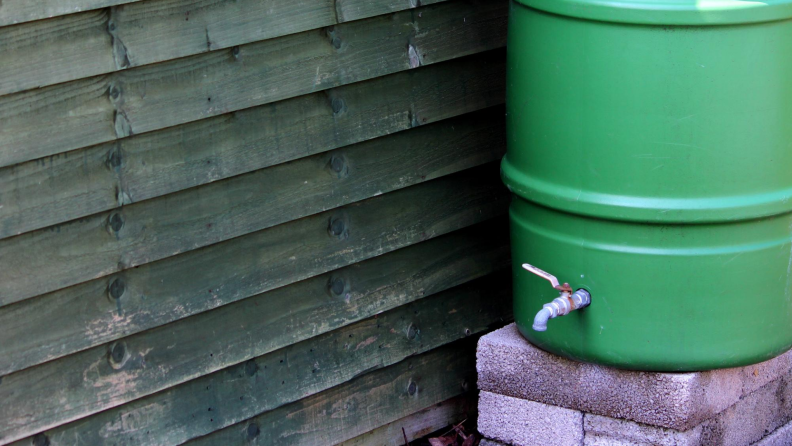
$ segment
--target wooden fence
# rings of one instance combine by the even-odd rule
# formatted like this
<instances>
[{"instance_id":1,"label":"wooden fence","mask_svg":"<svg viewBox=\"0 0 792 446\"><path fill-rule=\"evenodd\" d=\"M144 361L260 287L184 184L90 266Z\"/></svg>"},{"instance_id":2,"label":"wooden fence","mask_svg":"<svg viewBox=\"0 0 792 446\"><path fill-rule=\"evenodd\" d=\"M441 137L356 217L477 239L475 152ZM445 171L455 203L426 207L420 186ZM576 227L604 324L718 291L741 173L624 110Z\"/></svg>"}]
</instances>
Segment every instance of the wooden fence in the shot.
<instances>
[{"instance_id":1,"label":"wooden fence","mask_svg":"<svg viewBox=\"0 0 792 446\"><path fill-rule=\"evenodd\" d=\"M0 444L29 445L350 445L403 443L402 430L412 439L467 416L475 382L475 337L511 318L506 189L499 183L498 162L505 150L504 115L506 1L479 0L1 0L0 5Z\"/></svg>"}]
</instances>

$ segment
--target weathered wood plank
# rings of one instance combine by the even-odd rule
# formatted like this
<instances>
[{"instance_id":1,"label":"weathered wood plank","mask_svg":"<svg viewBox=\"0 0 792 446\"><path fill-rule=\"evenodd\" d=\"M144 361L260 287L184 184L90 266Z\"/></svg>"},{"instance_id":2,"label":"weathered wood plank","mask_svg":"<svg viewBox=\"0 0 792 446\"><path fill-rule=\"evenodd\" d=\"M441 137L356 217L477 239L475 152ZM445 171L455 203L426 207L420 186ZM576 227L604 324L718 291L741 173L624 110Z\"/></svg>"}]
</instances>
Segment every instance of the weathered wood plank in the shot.
<instances>
[{"instance_id":1,"label":"weathered wood plank","mask_svg":"<svg viewBox=\"0 0 792 446\"><path fill-rule=\"evenodd\" d=\"M236 0L232 2L225 0L159 0L155 2L140 2L114 8L115 34L126 50L129 66L139 66L197 54L338 24L334 7L335 0ZM409 9L408 5L398 10Z\"/></svg>"},{"instance_id":2,"label":"weathered wood plank","mask_svg":"<svg viewBox=\"0 0 792 446\"><path fill-rule=\"evenodd\" d=\"M505 151L505 135L501 113L493 116L485 111L471 114L354 145L333 152L316 155L181 192L126 206L120 210L96 215L51 228L47 228L0 241L0 258L15 260L0 269L0 306L242 235L370 197L499 159Z\"/></svg>"},{"instance_id":3,"label":"weathered wood plank","mask_svg":"<svg viewBox=\"0 0 792 446\"><path fill-rule=\"evenodd\" d=\"M137 202L391 133L502 103L504 98L504 52L497 50L316 93L191 123L22 164L0 169L0 239L118 207L120 203Z\"/></svg>"},{"instance_id":4,"label":"weathered wood plank","mask_svg":"<svg viewBox=\"0 0 792 446\"><path fill-rule=\"evenodd\" d=\"M103 8L126 3L135 2L141 0L3 0L0 4L0 26L5 26L49 18Z\"/></svg>"},{"instance_id":5,"label":"weathered wood plank","mask_svg":"<svg viewBox=\"0 0 792 446\"><path fill-rule=\"evenodd\" d=\"M462 389L466 384L475 382L475 347L470 343L465 342L456 345L447 346L417 357L408 359L394 366L367 374L349 382L319 394L282 407L192 441L185 444L192 446L204 446L215 445L234 446L238 445L321 446L340 442L462 393Z\"/></svg>"},{"instance_id":6,"label":"weathered wood plank","mask_svg":"<svg viewBox=\"0 0 792 446\"><path fill-rule=\"evenodd\" d=\"M87 284L0 309L0 375L7 374L148 329L183 316L183 312L164 311L159 308L160 316L150 314L152 307L149 295L142 303L127 295L139 281L137 269L124 278L126 289L121 300L108 299L105 283ZM493 271L504 266L508 259L505 223L499 219L495 223L468 229L366 261L367 263L335 272L331 275L314 277L289 291L289 287L271 291L276 296L285 293L295 294L290 299L298 302L302 295L309 295L305 290L324 289L327 283L341 282L356 302L367 296L367 284L373 279L382 280L376 271L388 271L388 277L407 290L399 298L407 296L409 291L420 289L426 294L436 292ZM402 303L380 297L373 304L366 301L352 308L342 319L349 320L359 312L374 308L380 311ZM272 259L270 266L287 261L291 269L308 268L315 260L306 257L296 261ZM173 296L162 305L183 306L191 300L197 300L195 296ZM147 317L130 317L130 311L145 312ZM310 301L311 305L330 305L335 302ZM283 285L294 279L287 277L276 285ZM276 297L258 297L255 301L271 299ZM332 311L339 312L331 307L326 311L329 318ZM306 311L312 307L306 304L302 308ZM245 304L233 308L242 308L253 304ZM233 282L227 282L227 286L234 287ZM349 292L351 282L355 287Z\"/></svg>"},{"instance_id":7,"label":"weathered wood plank","mask_svg":"<svg viewBox=\"0 0 792 446\"><path fill-rule=\"evenodd\" d=\"M0 167L87 146L168 127L325 89L501 47L505 44L506 3L458 0L420 8L419 14L408 11L339 25L323 30L315 30L171 61L0 97Z\"/></svg>"},{"instance_id":8,"label":"weathered wood plank","mask_svg":"<svg viewBox=\"0 0 792 446\"><path fill-rule=\"evenodd\" d=\"M447 0L381 0L377 1L363 0L335 0L335 7L339 22L344 22L361 19L417 7L441 2Z\"/></svg>"},{"instance_id":9,"label":"weathered wood plank","mask_svg":"<svg viewBox=\"0 0 792 446\"><path fill-rule=\"evenodd\" d=\"M416 2L407 0L380 2L361 0L269 0L265 2L258 0L202 0L158 0L140 2L11 27L0 28L0 95L8 94L163 61L194 55L361 19L416 8ZM438 3L445 0L434 0L423 4Z\"/></svg>"},{"instance_id":10,"label":"weathered wood plank","mask_svg":"<svg viewBox=\"0 0 792 446\"><path fill-rule=\"evenodd\" d=\"M142 0L5 0L0 6L0 26L4 26L55 17L114 6L138 2ZM368 0L336 0L335 10L339 23L417 7L419 5L426 5L446 0L383 0L375 2ZM234 17L231 13L223 11L222 15ZM184 11L178 11L185 15Z\"/></svg>"},{"instance_id":11,"label":"weathered wood plank","mask_svg":"<svg viewBox=\"0 0 792 446\"><path fill-rule=\"evenodd\" d=\"M113 71L116 67L111 52L105 51L112 45L110 36L107 32L108 13L105 9L81 14L66 16L43 22L33 22L27 25L0 28L0 95L82 78L85 74L92 75ZM0 12L4 8L0 3Z\"/></svg>"},{"instance_id":12,"label":"weathered wood plank","mask_svg":"<svg viewBox=\"0 0 792 446\"><path fill-rule=\"evenodd\" d=\"M404 436L411 442L428 435L438 430L458 423L466 419L474 419L476 412L476 393L469 392L459 396L431 406L400 419L379 427L369 432L338 444L337 446L383 446L404 445Z\"/></svg>"},{"instance_id":13,"label":"weathered wood plank","mask_svg":"<svg viewBox=\"0 0 792 446\"><path fill-rule=\"evenodd\" d=\"M273 307L265 300L245 308L252 314L237 322L220 310L208 312L179 324L131 337L107 347L83 352L6 377L0 391L6 406L1 421L26 411L36 411L36 420L26 425L28 435L38 431L43 422L53 426L92 414L240 363L240 367L222 374L220 384L213 379L212 398L204 391L172 389L169 395L161 395L79 422L80 432L86 444L176 444L347 381L364 372L392 364L405 358L504 323L510 314L509 286L499 286L510 281L508 274L495 274L375 316L307 341L315 333L327 332L324 324L342 325L352 321L333 321L320 311L303 313L295 301L296 314L292 313L287 299L275 298ZM124 415L155 406L168 410L168 416L139 422L133 427L124 422ZM261 370L255 388L240 394L237 379L253 375ZM326 286L313 290L312 299L343 301L343 298L327 296ZM4 388L25 388L25 392L4 392ZM246 364L242 362L269 352L275 352ZM50 432L50 443L59 437L58 432ZM415 292L407 301L420 298Z\"/></svg>"},{"instance_id":14,"label":"weathered wood plank","mask_svg":"<svg viewBox=\"0 0 792 446\"><path fill-rule=\"evenodd\" d=\"M3 313L4 330L0 330L4 351L10 354L0 375L46 360L221 306L250 296L329 271L483 221L505 212L508 198L495 177L497 171L492 167L439 180L275 227L247 236L126 271L121 274L89 282L8 307ZM328 235L328 225L331 220L344 222L345 238ZM12 338L26 346L39 346L28 354L8 343ZM32 322L50 322L59 318L62 322L48 325L46 332ZM64 323L64 315L76 320ZM22 340L26 329L31 339Z\"/></svg>"},{"instance_id":15,"label":"weathered wood plank","mask_svg":"<svg viewBox=\"0 0 792 446\"><path fill-rule=\"evenodd\" d=\"M250 43L299 32L402 11L445 1L390 0L373 2L369 0L272 0L263 3L259 0L237 0L233 2L222 0L160 0L125 5L114 9L114 22L116 26L116 35L128 51L130 66L138 66ZM142 34L139 29L147 29Z\"/></svg>"}]
</instances>

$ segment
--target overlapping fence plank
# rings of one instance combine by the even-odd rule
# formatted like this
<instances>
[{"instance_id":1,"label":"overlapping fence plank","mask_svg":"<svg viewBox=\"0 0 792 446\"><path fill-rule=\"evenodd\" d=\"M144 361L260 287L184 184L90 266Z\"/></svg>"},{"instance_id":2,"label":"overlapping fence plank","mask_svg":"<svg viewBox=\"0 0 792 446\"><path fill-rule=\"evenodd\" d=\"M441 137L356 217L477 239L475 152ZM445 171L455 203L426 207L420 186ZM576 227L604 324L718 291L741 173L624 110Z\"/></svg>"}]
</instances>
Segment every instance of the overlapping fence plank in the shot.
<instances>
[{"instance_id":1,"label":"overlapping fence plank","mask_svg":"<svg viewBox=\"0 0 792 446\"><path fill-rule=\"evenodd\" d=\"M311 31L157 64L0 97L0 166L10 165L136 134L143 133L346 84L501 47L505 44L506 3L502 2L478 2L474 0L457 0L390 15L342 24L329 29Z\"/></svg>"},{"instance_id":2,"label":"overlapping fence plank","mask_svg":"<svg viewBox=\"0 0 792 446\"><path fill-rule=\"evenodd\" d=\"M498 179L496 162L505 149L502 113L506 3L477 0L267 0L78 0L0 0L0 259L0 443L50 445L284 444L323 444L393 437L385 425L460 394L472 384L472 344L446 346L456 339L483 332L510 317L504 211L509 200ZM421 428L425 430L453 414L447 410ZM314 423L317 413L332 413L329 422Z\"/></svg>"},{"instance_id":3,"label":"overlapping fence plank","mask_svg":"<svg viewBox=\"0 0 792 446\"><path fill-rule=\"evenodd\" d=\"M0 26L4 26L65 15L78 13L82 11L88 11L141 0L4 0L0 5Z\"/></svg>"},{"instance_id":4,"label":"overlapping fence plank","mask_svg":"<svg viewBox=\"0 0 792 446\"><path fill-rule=\"evenodd\" d=\"M98 10L90 12L61 17L46 21L17 26L0 28L0 95L7 94L113 71L117 68L110 49L113 41L107 31L107 23L109 16L108 10ZM0 13L4 8L4 1L0 6Z\"/></svg>"},{"instance_id":5,"label":"overlapping fence plank","mask_svg":"<svg viewBox=\"0 0 792 446\"><path fill-rule=\"evenodd\" d=\"M10 27L0 28L0 95L7 94L108 73L132 67L159 62L328 26L336 24L333 0L239 0L231 2L224 0L154 0L108 8Z\"/></svg>"},{"instance_id":6,"label":"overlapping fence plank","mask_svg":"<svg viewBox=\"0 0 792 446\"><path fill-rule=\"evenodd\" d=\"M476 414L476 402L477 396L476 392L467 392L467 393L433 405L405 417L379 427L371 431L338 444L337 446L384 446L403 445L405 436L409 442L428 436L438 430L443 429L467 419L472 421Z\"/></svg>"},{"instance_id":7,"label":"overlapping fence plank","mask_svg":"<svg viewBox=\"0 0 792 446\"><path fill-rule=\"evenodd\" d=\"M406 360L394 366L368 374L322 393L279 408L238 424L186 443L191 446L222 445L226 446L269 445L290 446L323 446L345 440L459 394L468 386L475 382L475 348L471 341L437 349L427 354Z\"/></svg>"},{"instance_id":8,"label":"overlapping fence plank","mask_svg":"<svg viewBox=\"0 0 792 446\"><path fill-rule=\"evenodd\" d=\"M510 280L508 274L495 274L339 329L315 339L309 339L329 321L322 312L293 313L285 300L275 299L271 308L264 301L245 307L251 314L239 322L219 309L184 321L175 326L149 331L113 344L97 355L88 351L40 366L18 376L10 375L12 384L21 385L24 380L36 379L36 386L25 395L3 395L8 406L21 410L34 409L40 419L46 415L55 424L95 413L98 409L110 407L142 397L280 348L285 348L243 365L241 378L259 373L257 387L240 394L234 371L222 374L219 384L216 379L211 392L179 389L106 414L101 414L79 423L80 434L89 444L117 444L122 440L131 444L176 444L344 382L362 373L391 364L411 355L424 352L505 322L509 317L508 287L494 287ZM141 407L150 410L154 406L168 411L168 417L156 417L145 423L139 419L134 427L124 421L124 414L140 413ZM104 403L96 403L95 386L102 387ZM320 289L313 298L328 299L326 292ZM57 439L59 435L52 431L46 437ZM61 408L60 400L70 401L67 407ZM420 298L415 290L408 300ZM196 419L195 412L205 416Z\"/></svg>"},{"instance_id":9,"label":"overlapping fence plank","mask_svg":"<svg viewBox=\"0 0 792 446\"><path fill-rule=\"evenodd\" d=\"M321 152L502 103L504 98L504 53L500 50L489 52L270 104L133 137L14 166L0 170L0 239L111 209L132 202L137 202Z\"/></svg>"},{"instance_id":10,"label":"overlapping fence plank","mask_svg":"<svg viewBox=\"0 0 792 446\"><path fill-rule=\"evenodd\" d=\"M499 159L506 150L502 114L490 114L485 111L350 146L333 152L316 155L178 193L126 206L120 210L96 215L65 224L28 233L0 241L0 257L15 260L0 270L0 306L191 250L451 173Z\"/></svg>"},{"instance_id":11,"label":"overlapping fence plank","mask_svg":"<svg viewBox=\"0 0 792 446\"><path fill-rule=\"evenodd\" d=\"M340 321L354 318L370 310L382 311L403 302L411 293L430 294L502 268L508 260L505 221L498 221L470 228L369 260L361 264L291 285L251 299L251 303L231 305L238 309L273 301L278 296L286 296L284 302L299 302L309 296L316 296L315 290L325 290L329 283L340 289L354 306L336 309L337 301L311 299L293 311L327 311L328 320L323 327L332 327ZM94 286L87 284L0 309L0 375L23 369L154 327L181 316L183 312L166 311L169 302L172 308L185 307L195 296L171 296L157 307L150 299L158 296L149 296L141 302L135 302L132 289L138 282L136 269L124 278L124 291L118 301L108 297L104 282ZM306 256L298 262L272 258L270 267L286 261L292 269L307 267L316 261ZM240 316L238 310L215 310L229 316L245 320L245 310ZM288 276L276 284L283 285L295 278ZM147 318L130 315L131 311L147 314ZM378 283L386 278L395 284ZM152 310L160 312L160 316L149 314ZM386 298L395 293L396 297Z\"/></svg>"},{"instance_id":12,"label":"overlapping fence plank","mask_svg":"<svg viewBox=\"0 0 792 446\"><path fill-rule=\"evenodd\" d=\"M87 11L138 2L142 0L4 0L0 8L0 26L5 26ZM380 0L376 1L366 0L336 0L336 13L339 22L354 20L416 7L420 5L426 5L446 0Z\"/></svg>"},{"instance_id":13,"label":"overlapping fence plank","mask_svg":"<svg viewBox=\"0 0 792 446\"><path fill-rule=\"evenodd\" d=\"M387 13L394 12L410 8L414 8L419 5L424 6L431 4L438 3L447 0L381 0L377 1L365 0L335 0L336 6L336 11L339 22L343 22L365 18Z\"/></svg>"},{"instance_id":14,"label":"overlapping fence plank","mask_svg":"<svg viewBox=\"0 0 792 446\"><path fill-rule=\"evenodd\" d=\"M138 280L130 303L139 307L144 300L147 312L132 308L132 312L120 314L117 323L124 324L128 319L179 318L217 307L258 291L289 276L294 280L331 270L483 221L503 213L507 200L496 177L497 165L488 165L412 187L230 241L138 269ZM0 440L8 441L124 403L146 386L123 370L117 373L107 361L107 355L115 350L109 346L99 346L3 377L0 387L0 398L4 403L0 408ZM115 285L110 282L109 295L119 295L119 309L124 308L126 294L131 287ZM122 351L135 352L133 364L144 364L146 352L129 345ZM89 364L88 369L67 373L61 361ZM65 393L84 402L71 404L59 398ZM311 258L310 267L292 265L305 265L304 257ZM51 385L43 384L54 377ZM32 389L40 396L34 397Z\"/></svg>"},{"instance_id":15,"label":"overlapping fence plank","mask_svg":"<svg viewBox=\"0 0 792 446\"><path fill-rule=\"evenodd\" d=\"M141 2L108 1L124 5L94 10L16 26L0 28L0 95L8 94L112 72L124 69L193 55L334 25L345 22L416 8L419 3L413 0L388 1L350 0L234 0L156 0ZM3 2L0 6L0 27L7 24L12 13ZM421 4L439 3L447 0L432 0Z\"/></svg>"}]
</instances>

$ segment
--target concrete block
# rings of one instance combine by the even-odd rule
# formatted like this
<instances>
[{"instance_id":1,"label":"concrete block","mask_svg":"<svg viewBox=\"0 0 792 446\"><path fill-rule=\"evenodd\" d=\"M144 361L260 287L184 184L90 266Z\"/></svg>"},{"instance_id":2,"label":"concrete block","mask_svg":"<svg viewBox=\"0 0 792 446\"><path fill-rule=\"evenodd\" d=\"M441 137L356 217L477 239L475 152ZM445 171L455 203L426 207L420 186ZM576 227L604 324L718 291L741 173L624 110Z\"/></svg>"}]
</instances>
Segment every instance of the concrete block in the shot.
<instances>
[{"instance_id":1,"label":"concrete block","mask_svg":"<svg viewBox=\"0 0 792 446\"><path fill-rule=\"evenodd\" d=\"M582 414L583 446L743 446L755 444L759 446L790 446L792 442L792 371L786 375L741 398L738 402L710 419L687 431L681 431L592 414ZM514 398L482 392L482 399L486 404L481 405L482 415L486 409L484 425L480 425L480 430L484 435L515 445L554 444L578 445L576 436L562 435L578 432L575 428L580 412ZM547 432L548 426L556 431Z\"/></svg>"},{"instance_id":2,"label":"concrete block","mask_svg":"<svg viewBox=\"0 0 792 446\"><path fill-rule=\"evenodd\" d=\"M735 404L713 418L702 423L702 430L701 445L741 446L751 444L760 440L792 419L792 373L769 383L742 398Z\"/></svg>"},{"instance_id":3,"label":"concrete block","mask_svg":"<svg viewBox=\"0 0 792 446\"><path fill-rule=\"evenodd\" d=\"M583 446L654 446L649 443L641 443L633 442L628 440L618 439L606 436L592 435L585 435Z\"/></svg>"},{"instance_id":4,"label":"concrete block","mask_svg":"<svg viewBox=\"0 0 792 446\"><path fill-rule=\"evenodd\" d=\"M755 443L792 419L792 384L792 372L741 398L737 403L713 417L690 430L682 432L676 430L636 423L636 422L589 414L584 414L584 445L590 446L745 446ZM784 433L778 433L779 440L785 438ZM792 442L782 444L789 446Z\"/></svg>"},{"instance_id":5,"label":"concrete block","mask_svg":"<svg viewBox=\"0 0 792 446\"><path fill-rule=\"evenodd\" d=\"M480 338L477 354L478 384L480 389L489 392L610 417L630 420L646 424L684 431L689 430L731 406L744 395L783 375L792 368L792 352L788 352L778 358L750 367L691 373L656 373L629 371L568 360L543 351L527 342L519 333L515 325L510 325Z\"/></svg>"},{"instance_id":6,"label":"concrete block","mask_svg":"<svg viewBox=\"0 0 792 446\"><path fill-rule=\"evenodd\" d=\"M700 446L702 426L700 425L683 432L671 429L641 424L632 421L617 419L598 415L584 414L584 424L585 446L645 446Z\"/></svg>"},{"instance_id":7,"label":"concrete block","mask_svg":"<svg viewBox=\"0 0 792 446\"><path fill-rule=\"evenodd\" d=\"M516 446L561 446L580 445L583 440L583 414L577 411L483 391L481 391L479 399L478 431L485 437Z\"/></svg>"},{"instance_id":8,"label":"concrete block","mask_svg":"<svg viewBox=\"0 0 792 446\"><path fill-rule=\"evenodd\" d=\"M786 424L755 444L753 446L787 446L792 445L792 422Z\"/></svg>"},{"instance_id":9,"label":"concrete block","mask_svg":"<svg viewBox=\"0 0 792 446\"><path fill-rule=\"evenodd\" d=\"M742 395L747 395L768 383L781 377L792 369L792 351L775 358L761 363L741 368L743 384Z\"/></svg>"},{"instance_id":10,"label":"concrete block","mask_svg":"<svg viewBox=\"0 0 792 446\"><path fill-rule=\"evenodd\" d=\"M486 438L482 438L479 444L479 446L508 446L503 443L492 440Z\"/></svg>"}]
</instances>

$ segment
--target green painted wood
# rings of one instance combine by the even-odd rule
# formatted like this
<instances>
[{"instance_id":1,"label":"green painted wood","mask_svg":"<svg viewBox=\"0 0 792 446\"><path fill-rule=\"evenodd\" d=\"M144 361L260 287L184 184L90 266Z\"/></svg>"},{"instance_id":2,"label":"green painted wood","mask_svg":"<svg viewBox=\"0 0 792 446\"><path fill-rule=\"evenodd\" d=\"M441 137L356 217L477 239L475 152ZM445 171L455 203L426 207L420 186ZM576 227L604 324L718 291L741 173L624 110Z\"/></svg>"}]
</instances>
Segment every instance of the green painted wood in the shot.
<instances>
[{"instance_id":1,"label":"green painted wood","mask_svg":"<svg viewBox=\"0 0 792 446\"><path fill-rule=\"evenodd\" d=\"M10 373L158 326L189 314L182 307L190 308L193 314L205 308L203 296L186 295L166 296L151 295L137 296L140 280L138 269L123 277L124 289L122 297L117 300L108 296L105 281L78 286L0 309L0 375ZM271 300L282 294L295 301L314 289L325 289L328 283L340 281L350 300L357 304L351 308L333 309L334 301L311 300L294 311L318 310L331 312L348 311L334 321L328 321L325 327L331 327L341 319L348 320L372 308L381 311L402 303L412 293L431 294L501 268L508 260L505 222L497 221L465 230L368 260L363 264L341 270L325 276L316 276L302 283L276 289L256 298L255 302ZM315 259L305 256L293 261L286 259L270 259L269 268L285 263L294 271L304 267L310 273ZM373 292L388 285L377 282L383 280L382 271L387 271L386 277L398 283L387 289L388 293L400 292L397 297L387 299ZM292 273L273 284L264 284L266 290L296 281ZM237 309L257 304L231 305ZM225 310L223 314L237 314L238 310ZM242 315L230 316L233 320L246 318ZM229 281L226 286L234 288L235 282ZM218 301L212 300L211 307L218 306ZM291 243L300 243L296 237Z\"/></svg>"},{"instance_id":2,"label":"green painted wood","mask_svg":"<svg viewBox=\"0 0 792 446\"><path fill-rule=\"evenodd\" d=\"M108 10L97 10L91 12L60 17L51 20L34 22L24 25L0 28L0 95L17 92L81 78L90 75L113 71L116 67L111 53L105 50L111 47L111 37L107 32ZM0 3L0 11L5 7Z\"/></svg>"},{"instance_id":3,"label":"green painted wood","mask_svg":"<svg viewBox=\"0 0 792 446\"><path fill-rule=\"evenodd\" d=\"M0 241L0 257L15 261L0 269L0 306L188 251L438 177L500 159L505 152L505 135L501 113L494 114L484 111L452 119L291 162L124 207L120 210L93 216Z\"/></svg>"},{"instance_id":4,"label":"green painted wood","mask_svg":"<svg viewBox=\"0 0 792 446\"><path fill-rule=\"evenodd\" d=\"M379 427L369 432L338 444L337 446L383 446L404 445L404 438L411 442L467 419L474 419L476 415L476 394L471 392L467 393L433 405L405 417Z\"/></svg>"},{"instance_id":5,"label":"green painted wood","mask_svg":"<svg viewBox=\"0 0 792 446\"><path fill-rule=\"evenodd\" d=\"M510 313L509 274L506 268L503 274L496 274L400 307L312 339L333 317L320 311L301 314L299 303L280 298L251 302L246 309L250 314L240 321L232 320L220 309L186 320L181 324L144 333L94 351L89 350L6 377L0 391L5 402L1 420L13 419L19 413L35 411L37 420L3 432L7 439L13 439L92 414L237 364L234 369L221 372L218 377L203 379L199 387L193 383L181 388L78 422L85 444L150 444L154 445L177 444L350 380L359 375L504 323ZM51 444L64 436L69 442L68 425L47 435ZM313 299L344 301L320 288L313 290ZM148 417L128 420L141 412ZM266 352L265 357L243 363ZM24 393L13 390L27 388Z\"/></svg>"},{"instance_id":6,"label":"green painted wood","mask_svg":"<svg viewBox=\"0 0 792 446\"><path fill-rule=\"evenodd\" d=\"M391 133L502 103L504 96L504 54L500 49L367 81L199 121L14 166L0 170L0 239L115 208L122 204L137 202Z\"/></svg>"},{"instance_id":7,"label":"green painted wood","mask_svg":"<svg viewBox=\"0 0 792 446\"><path fill-rule=\"evenodd\" d=\"M0 26L4 26L38 20L86 11L93 10L133 2L141 0L3 0L0 4Z\"/></svg>"},{"instance_id":8,"label":"green painted wood","mask_svg":"<svg viewBox=\"0 0 792 446\"><path fill-rule=\"evenodd\" d=\"M158 0L139 2L0 29L0 79L0 95L8 94L163 61L179 58L338 24L350 20L357 20L414 8L416 4L410 1L374 2L363 0L348 0L341 2L334 0L238 0L231 2L224 0ZM445 0L435 0L421 4L438 3Z\"/></svg>"},{"instance_id":9,"label":"green painted wood","mask_svg":"<svg viewBox=\"0 0 792 446\"><path fill-rule=\"evenodd\" d=\"M497 171L492 165L484 169L445 178L275 227L260 232L72 287L4 308L2 319L9 329L0 331L4 351L10 355L3 363L3 374L40 362L208 310L269 290L320 274L474 224L504 213L508 204L507 196L496 180ZM347 230L343 237L332 236L327 232L330 221L342 221ZM46 331L42 330L37 322L49 324ZM22 347L39 346L26 353ZM31 339L23 340L26 329ZM7 345L13 339L21 345ZM67 316L75 321L62 321Z\"/></svg>"},{"instance_id":10,"label":"green painted wood","mask_svg":"<svg viewBox=\"0 0 792 446\"><path fill-rule=\"evenodd\" d=\"M4 26L38 20L86 11L120 5L133 6L128 4L138 2L142 0L4 0L0 8L0 26ZM339 22L354 20L416 7L420 5L426 5L446 0L386 0L374 2L367 0L335 0L335 14ZM169 6L182 14L186 5L171 1ZM235 18L234 11L222 11L224 18ZM208 8L218 8L217 2L202 2L208 4ZM140 9L157 9L147 5ZM258 5L254 3L246 7ZM159 0L159 4L165 3ZM200 9L200 5L196 9Z\"/></svg>"},{"instance_id":11,"label":"green painted wood","mask_svg":"<svg viewBox=\"0 0 792 446\"><path fill-rule=\"evenodd\" d=\"M147 132L400 71L501 47L505 44L506 3L457 0L385 16L346 23L322 30L315 30L199 55L0 97L0 166L10 165L128 136Z\"/></svg>"},{"instance_id":12,"label":"green painted wood","mask_svg":"<svg viewBox=\"0 0 792 446\"><path fill-rule=\"evenodd\" d=\"M339 22L351 21L402 10L441 2L446 0L381 0L377 1L363 0L335 0L336 11Z\"/></svg>"},{"instance_id":13,"label":"green painted wood","mask_svg":"<svg viewBox=\"0 0 792 446\"><path fill-rule=\"evenodd\" d=\"M465 342L448 346L417 357L408 359L394 366L368 374L322 393L279 408L187 443L191 446L219 445L230 446L242 445L323 446L343 441L459 394L467 387L475 383L475 347L472 342Z\"/></svg>"},{"instance_id":14,"label":"green painted wood","mask_svg":"<svg viewBox=\"0 0 792 446\"><path fill-rule=\"evenodd\" d=\"M236 0L232 2L225 0L160 0L127 4L113 9L114 32L124 57L127 66L138 66L198 54L337 24L333 0Z\"/></svg>"}]
</instances>

